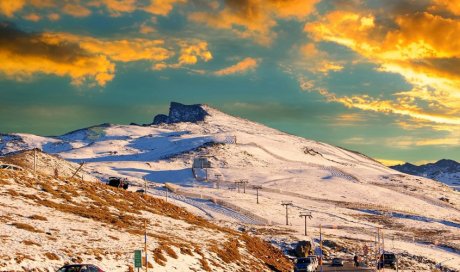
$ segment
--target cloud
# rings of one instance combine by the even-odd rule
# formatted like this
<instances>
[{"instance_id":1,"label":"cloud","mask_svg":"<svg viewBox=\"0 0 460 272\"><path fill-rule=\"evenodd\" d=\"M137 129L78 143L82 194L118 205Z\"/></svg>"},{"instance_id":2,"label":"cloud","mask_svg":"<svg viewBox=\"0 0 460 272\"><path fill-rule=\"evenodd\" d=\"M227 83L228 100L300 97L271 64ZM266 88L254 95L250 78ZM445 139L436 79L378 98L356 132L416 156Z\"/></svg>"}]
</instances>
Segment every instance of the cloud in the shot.
<instances>
[{"instance_id":1,"label":"cloud","mask_svg":"<svg viewBox=\"0 0 460 272\"><path fill-rule=\"evenodd\" d=\"M206 62L212 59L213 57L211 52L208 48L208 43L204 41L196 41L192 42L186 41L179 41L178 44L180 47L180 52L177 60L173 63L160 62L153 65L152 69L157 71L162 70L168 68L176 69L195 64L200 60ZM201 75L201 70L193 70Z\"/></svg>"},{"instance_id":2,"label":"cloud","mask_svg":"<svg viewBox=\"0 0 460 272\"><path fill-rule=\"evenodd\" d=\"M405 99L405 97L399 98L395 101L382 99L378 98L374 98L368 95L351 95L339 96L323 88L317 88L310 81L303 79L299 79L300 87L304 90L310 92L316 92L323 96L329 102L334 102L339 103L349 108L354 108L369 111L384 113L391 113L399 115L406 116L424 121L435 123L451 125L460 125L460 117L447 114L442 114L425 111L416 105L410 100Z\"/></svg>"},{"instance_id":3,"label":"cloud","mask_svg":"<svg viewBox=\"0 0 460 272\"><path fill-rule=\"evenodd\" d=\"M406 162L399 160L387 159L377 158L374 160L376 160L386 166L391 166L403 164Z\"/></svg>"},{"instance_id":4,"label":"cloud","mask_svg":"<svg viewBox=\"0 0 460 272\"><path fill-rule=\"evenodd\" d=\"M277 24L277 19L289 19L300 20L305 18L314 11L315 4L320 0L230 0L226 0L223 5L210 9L212 10L195 12L188 16L191 21L205 24L213 28L230 30L238 36L242 38L250 38L259 44L266 45L270 44L276 35L271 31Z\"/></svg>"},{"instance_id":5,"label":"cloud","mask_svg":"<svg viewBox=\"0 0 460 272\"><path fill-rule=\"evenodd\" d=\"M70 1L52 0L2 0L0 3L0 13L6 15L7 17L11 17L20 12L32 9L36 13L51 11L55 14L64 14L76 17L86 17L90 15L94 12L101 13L107 13L112 16L119 16L123 14L128 14L137 11L143 11L154 15L167 16L173 9L176 4L188 2L185 0L150 0L146 1L136 0L93 0L89 1L85 0L74 0ZM55 16L53 17L56 19L59 17Z\"/></svg>"},{"instance_id":6,"label":"cloud","mask_svg":"<svg viewBox=\"0 0 460 272\"><path fill-rule=\"evenodd\" d=\"M460 4L458 1L446 0L434 0L434 2L430 8L431 10L436 11L446 11L450 12L455 15L460 15Z\"/></svg>"},{"instance_id":7,"label":"cloud","mask_svg":"<svg viewBox=\"0 0 460 272\"><path fill-rule=\"evenodd\" d=\"M23 8L25 4L25 0L3 0L1 1L0 2L0 13L3 14L8 17L12 17L14 14L15 13Z\"/></svg>"},{"instance_id":8,"label":"cloud","mask_svg":"<svg viewBox=\"0 0 460 272\"><path fill-rule=\"evenodd\" d=\"M169 14L173 9L175 4L185 3L188 1L186 0L151 0L150 4L146 6L145 6L141 9L151 14L165 16Z\"/></svg>"},{"instance_id":9,"label":"cloud","mask_svg":"<svg viewBox=\"0 0 460 272\"><path fill-rule=\"evenodd\" d=\"M317 48L315 43L310 42L303 45L299 48L294 48L294 52L295 51L300 51L301 60L295 60L297 67L304 69L313 73L319 73L325 75L329 74L330 71L337 72L343 70L344 66L338 62L331 59L328 53ZM296 52L297 56L299 52Z\"/></svg>"},{"instance_id":10,"label":"cloud","mask_svg":"<svg viewBox=\"0 0 460 272\"><path fill-rule=\"evenodd\" d=\"M378 65L377 72L382 72L400 74L406 81L412 85L412 89L404 91L396 90L386 90L393 93L390 98L372 97L365 95L346 95L340 97L324 89L320 92L328 101L341 103L347 107L370 111L395 114L410 117L410 121L416 123L420 122L424 123L429 122L434 127L439 128L442 123L443 127L460 125L460 43L457 38L460 34L460 19L456 17L432 13L435 5L443 4L444 11L456 12L454 5L445 5L451 2L439 0L428 4L409 5L409 1L402 1L397 5L375 9L361 8L357 6L343 10L337 10L329 11L315 21L307 23L304 29L315 42L332 42L347 47L370 61ZM316 52L307 47L305 52Z\"/></svg>"},{"instance_id":11,"label":"cloud","mask_svg":"<svg viewBox=\"0 0 460 272\"><path fill-rule=\"evenodd\" d=\"M107 56L111 60L119 62L146 61L156 62L165 60L173 56L174 52L163 47L165 42L164 40L133 39L124 39L120 40L104 39L100 39L88 36L82 36L66 33L44 33L41 38L50 43L69 43L67 42L78 44L82 49L91 54Z\"/></svg>"},{"instance_id":12,"label":"cloud","mask_svg":"<svg viewBox=\"0 0 460 272\"><path fill-rule=\"evenodd\" d=\"M196 64L199 60L206 61L212 60L212 55L208 48L207 42L198 40L193 41L179 40L154 40L138 38L126 39L104 39L61 32L25 33L8 24L0 24L0 59L2 63L0 70L2 74L11 79L22 80L37 74L43 74L70 77L73 85L80 85L86 82L94 82L98 85L103 86L114 78L116 63L137 62L141 61L149 62L158 70L166 68L178 68ZM173 60L173 56L177 57L174 63L166 63Z\"/></svg>"},{"instance_id":13,"label":"cloud","mask_svg":"<svg viewBox=\"0 0 460 272\"><path fill-rule=\"evenodd\" d=\"M215 75L221 76L239 73L244 73L248 71L256 69L260 61L254 58L253 58L248 57L244 59L235 64L230 66L214 72Z\"/></svg>"},{"instance_id":14,"label":"cloud","mask_svg":"<svg viewBox=\"0 0 460 272\"><path fill-rule=\"evenodd\" d=\"M82 5L70 3L69 3L62 5L61 9L65 14L70 15L74 17L85 17L90 15L91 14L91 10L88 8Z\"/></svg>"},{"instance_id":15,"label":"cloud","mask_svg":"<svg viewBox=\"0 0 460 272\"><path fill-rule=\"evenodd\" d=\"M8 78L21 79L27 78L35 74L48 74L60 76L67 76L71 78L73 84L78 85L90 78L102 86L114 77L115 66L105 55L93 55L80 48L77 44L71 43L52 43L43 39L40 34L32 34L23 32L7 24L0 24L0 61L2 64L0 67L0 72Z\"/></svg>"},{"instance_id":16,"label":"cloud","mask_svg":"<svg viewBox=\"0 0 460 272\"><path fill-rule=\"evenodd\" d=\"M24 16L23 15L24 19L31 21L36 22L40 20L41 20L41 16L35 13L30 13L28 14Z\"/></svg>"}]
</instances>

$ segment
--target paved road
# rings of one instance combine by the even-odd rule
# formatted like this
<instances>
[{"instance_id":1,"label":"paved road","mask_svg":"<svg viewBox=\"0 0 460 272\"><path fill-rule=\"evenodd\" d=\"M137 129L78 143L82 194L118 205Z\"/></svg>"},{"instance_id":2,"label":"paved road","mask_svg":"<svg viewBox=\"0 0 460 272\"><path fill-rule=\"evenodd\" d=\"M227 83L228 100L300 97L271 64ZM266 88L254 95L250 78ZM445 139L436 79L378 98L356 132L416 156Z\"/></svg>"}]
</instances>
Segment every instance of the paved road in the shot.
<instances>
[{"instance_id":1,"label":"paved road","mask_svg":"<svg viewBox=\"0 0 460 272\"><path fill-rule=\"evenodd\" d=\"M376 271L376 270L371 268L365 267L354 267L353 264L347 263L342 267L335 267L329 266L331 265L327 263L323 265L323 269L322 271L363 271ZM319 267L317 271L321 271Z\"/></svg>"}]
</instances>

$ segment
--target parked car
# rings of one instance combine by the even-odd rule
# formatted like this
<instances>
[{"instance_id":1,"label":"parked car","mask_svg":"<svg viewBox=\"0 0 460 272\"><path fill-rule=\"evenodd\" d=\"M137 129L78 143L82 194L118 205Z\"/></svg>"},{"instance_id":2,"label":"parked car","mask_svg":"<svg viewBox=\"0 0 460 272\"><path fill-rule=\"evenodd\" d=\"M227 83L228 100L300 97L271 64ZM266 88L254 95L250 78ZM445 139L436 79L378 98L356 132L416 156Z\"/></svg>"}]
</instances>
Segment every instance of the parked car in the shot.
<instances>
[{"instance_id":1,"label":"parked car","mask_svg":"<svg viewBox=\"0 0 460 272\"><path fill-rule=\"evenodd\" d=\"M302 257L304 258L297 258L296 261L294 269L294 272L311 272L316 270L315 264L312 262L311 258L307 257Z\"/></svg>"},{"instance_id":2,"label":"parked car","mask_svg":"<svg viewBox=\"0 0 460 272\"><path fill-rule=\"evenodd\" d=\"M90 264L73 264L69 265L66 265L60 268L57 272L104 272L103 270L94 265Z\"/></svg>"},{"instance_id":3,"label":"parked car","mask_svg":"<svg viewBox=\"0 0 460 272\"><path fill-rule=\"evenodd\" d=\"M111 186L126 189L124 190L128 189L129 183L127 179L125 178L113 177L109 177L108 181L108 185Z\"/></svg>"},{"instance_id":4,"label":"parked car","mask_svg":"<svg viewBox=\"0 0 460 272\"><path fill-rule=\"evenodd\" d=\"M395 269L397 269L397 264L398 264L396 255L393 253L389 253L388 252L381 254L381 256L380 256L377 268L380 269L380 268L389 267Z\"/></svg>"},{"instance_id":5,"label":"parked car","mask_svg":"<svg viewBox=\"0 0 460 272\"><path fill-rule=\"evenodd\" d=\"M344 260L340 258L333 258L332 261L331 266L344 266Z\"/></svg>"},{"instance_id":6,"label":"parked car","mask_svg":"<svg viewBox=\"0 0 460 272\"><path fill-rule=\"evenodd\" d=\"M311 255L307 256L308 259L309 257L315 269L318 268L319 265L318 256L314 255Z\"/></svg>"}]
</instances>

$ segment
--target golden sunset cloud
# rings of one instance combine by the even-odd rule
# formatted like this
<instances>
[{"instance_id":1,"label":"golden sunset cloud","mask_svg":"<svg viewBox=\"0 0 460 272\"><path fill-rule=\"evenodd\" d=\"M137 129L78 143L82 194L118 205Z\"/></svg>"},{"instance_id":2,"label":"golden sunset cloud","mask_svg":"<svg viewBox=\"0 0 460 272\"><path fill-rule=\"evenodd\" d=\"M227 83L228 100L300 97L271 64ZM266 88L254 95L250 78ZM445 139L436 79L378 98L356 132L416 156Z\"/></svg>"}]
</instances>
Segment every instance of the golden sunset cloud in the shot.
<instances>
[{"instance_id":1,"label":"golden sunset cloud","mask_svg":"<svg viewBox=\"0 0 460 272\"><path fill-rule=\"evenodd\" d=\"M457 126L460 125L460 63L460 42L457 38L460 33L460 20L454 19L419 11L387 18L387 21L375 18L371 12L343 11L331 11L315 22L307 23L304 29L314 40L334 42L349 48L373 62L379 65L378 71L397 73L403 76L407 81L413 85L413 90L403 91L394 90L394 100L386 100L359 95L351 95L337 98L332 92L322 92L328 100L341 103L348 107L371 111L398 114L420 120Z\"/></svg>"},{"instance_id":2,"label":"golden sunset cloud","mask_svg":"<svg viewBox=\"0 0 460 272\"><path fill-rule=\"evenodd\" d=\"M304 18L313 12L315 4L321 0L249 0L245 1L231 0L227 0L222 7L216 7L214 10L195 12L189 15L189 19L194 22L203 23L214 28L231 30L238 36L242 38L252 38L255 42L266 45L270 44L276 34L271 31L273 27L277 25L277 19L294 19L298 20Z\"/></svg>"},{"instance_id":3,"label":"golden sunset cloud","mask_svg":"<svg viewBox=\"0 0 460 272\"><path fill-rule=\"evenodd\" d=\"M15 13L23 8L25 4L25 0L3 0L1 1L0 2L0 13L6 15L4 16L10 17L14 15Z\"/></svg>"},{"instance_id":4,"label":"golden sunset cloud","mask_svg":"<svg viewBox=\"0 0 460 272\"><path fill-rule=\"evenodd\" d=\"M161 68L162 62L178 54L178 62L169 66L176 68L186 65L196 64L199 60L208 61L213 58L206 42L200 41L189 42L180 40L174 42L175 46L166 46L165 40L133 39L105 39L60 32L46 32L38 34L25 33L7 24L1 24L0 29L0 60L2 64L0 72L9 78L20 80L36 74L45 74L70 77L74 85L80 85L88 81L93 81L102 87L115 76L115 63L120 62L129 62L142 61L151 62Z\"/></svg>"},{"instance_id":5,"label":"golden sunset cloud","mask_svg":"<svg viewBox=\"0 0 460 272\"><path fill-rule=\"evenodd\" d=\"M71 1L51 0L2 0L0 3L0 13L10 18L27 7L34 8L37 14L40 11L48 11L51 9L57 14L61 13L75 17L86 17L93 13L93 11L106 12L113 16L118 16L124 13L131 13L137 10L141 10L151 14L165 16L169 14L176 4L188 2L185 0L151 0L147 1L135 0L93 0L89 1L75 0ZM56 21L59 17L53 14L53 17Z\"/></svg>"},{"instance_id":6,"label":"golden sunset cloud","mask_svg":"<svg viewBox=\"0 0 460 272\"><path fill-rule=\"evenodd\" d=\"M258 65L259 61L256 59L248 57L237 63L233 65L214 72L215 75L221 76L233 74L238 73L243 73L247 71L256 69Z\"/></svg>"}]
</instances>

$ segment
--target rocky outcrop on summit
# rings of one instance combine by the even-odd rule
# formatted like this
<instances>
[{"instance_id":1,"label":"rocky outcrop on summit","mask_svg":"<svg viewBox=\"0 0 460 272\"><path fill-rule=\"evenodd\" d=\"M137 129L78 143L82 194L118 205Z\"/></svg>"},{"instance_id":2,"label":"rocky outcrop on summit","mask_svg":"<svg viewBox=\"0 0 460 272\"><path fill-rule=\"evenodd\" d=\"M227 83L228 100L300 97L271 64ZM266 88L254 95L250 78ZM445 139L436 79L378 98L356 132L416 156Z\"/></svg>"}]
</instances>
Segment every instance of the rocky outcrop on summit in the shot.
<instances>
[{"instance_id":1,"label":"rocky outcrop on summit","mask_svg":"<svg viewBox=\"0 0 460 272\"><path fill-rule=\"evenodd\" d=\"M179 103L175 102L171 102L169 110L169 115L161 114L155 116L152 124L155 125L166 123L191 122L195 123L200 121L204 121L206 116L210 114L204 109L202 104L186 105Z\"/></svg>"}]
</instances>

